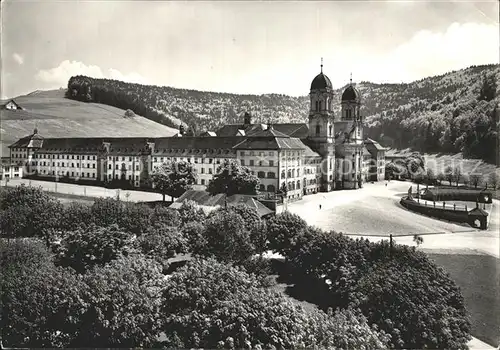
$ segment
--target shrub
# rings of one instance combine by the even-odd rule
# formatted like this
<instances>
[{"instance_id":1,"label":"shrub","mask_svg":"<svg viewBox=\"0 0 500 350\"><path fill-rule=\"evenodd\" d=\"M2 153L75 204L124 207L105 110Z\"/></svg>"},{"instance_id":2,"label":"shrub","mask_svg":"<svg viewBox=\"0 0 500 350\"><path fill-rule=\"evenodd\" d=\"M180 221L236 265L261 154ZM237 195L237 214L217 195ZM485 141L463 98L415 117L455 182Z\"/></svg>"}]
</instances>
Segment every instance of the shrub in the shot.
<instances>
[{"instance_id":1,"label":"shrub","mask_svg":"<svg viewBox=\"0 0 500 350\"><path fill-rule=\"evenodd\" d=\"M267 222L267 233L269 244L269 248L276 252L286 255L288 251L294 247L297 238L301 233L304 230L308 227L307 223L297 215L287 212L285 212L270 218Z\"/></svg>"},{"instance_id":2,"label":"shrub","mask_svg":"<svg viewBox=\"0 0 500 350\"><path fill-rule=\"evenodd\" d=\"M306 312L284 295L261 287L261 283L253 276L237 268L222 264L211 259L204 261L193 261L169 278L163 294L164 301L162 309L165 319L166 347L181 348L304 348L316 347L357 348L363 346L370 348L382 348L387 345L385 336L370 328L362 317L357 318L350 310L330 316L318 310Z\"/></svg>"},{"instance_id":3,"label":"shrub","mask_svg":"<svg viewBox=\"0 0 500 350\"><path fill-rule=\"evenodd\" d=\"M104 227L119 223L124 213L124 207L122 202L114 198L97 198L94 202L91 208L91 212L93 219L93 221L97 226Z\"/></svg>"}]
</instances>

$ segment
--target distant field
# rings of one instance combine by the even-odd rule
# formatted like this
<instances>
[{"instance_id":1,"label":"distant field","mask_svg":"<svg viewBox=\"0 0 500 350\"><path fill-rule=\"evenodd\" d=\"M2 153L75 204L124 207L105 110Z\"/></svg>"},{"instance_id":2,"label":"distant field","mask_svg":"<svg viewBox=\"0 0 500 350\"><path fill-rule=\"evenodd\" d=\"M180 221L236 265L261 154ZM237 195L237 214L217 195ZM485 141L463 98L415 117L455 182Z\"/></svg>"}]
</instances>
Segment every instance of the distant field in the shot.
<instances>
[{"instance_id":1,"label":"distant field","mask_svg":"<svg viewBox=\"0 0 500 350\"><path fill-rule=\"evenodd\" d=\"M132 118L124 118L124 110L106 105L76 101L64 98L64 90L52 90L32 93L28 95L15 98L16 102L26 110L16 111L1 110L1 126L0 131L2 156L9 156L9 151L7 147L19 139L32 133L35 126L43 137L161 137L172 136L176 130L139 116Z\"/></svg>"},{"instance_id":2,"label":"distant field","mask_svg":"<svg viewBox=\"0 0 500 350\"><path fill-rule=\"evenodd\" d=\"M496 347L500 344L500 319L499 315L500 307L500 261L494 257L483 255L462 255L438 254L428 253L429 257L446 270L461 289L463 295L465 300L466 307L471 317L472 325L472 335L489 344Z\"/></svg>"}]
</instances>

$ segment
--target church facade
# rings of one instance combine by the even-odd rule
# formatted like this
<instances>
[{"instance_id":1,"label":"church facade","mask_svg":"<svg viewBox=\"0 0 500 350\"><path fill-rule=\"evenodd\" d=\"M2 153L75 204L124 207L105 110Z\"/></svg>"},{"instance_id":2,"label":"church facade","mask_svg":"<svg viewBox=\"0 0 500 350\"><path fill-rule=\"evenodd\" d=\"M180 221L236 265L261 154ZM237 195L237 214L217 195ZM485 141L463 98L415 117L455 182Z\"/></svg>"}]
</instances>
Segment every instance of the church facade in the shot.
<instances>
[{"instance_id":1,"label":"church facade","mask_svg":"<svg viewBox=\"0 0 500 350\"><path fill-rule=\"evenodd\" d=\"M361 95L351 82L341 96L341 112L338 116L332 111L335 98L331 82L322 71L313 79L310 89L310 107L307 123L265 124L252 122L251 113L245 113L240 124L225 125L218 130L207 132L199 136L186 136L182 127L177 135L170 137L148 138L44 138L37 131L10 146L10 162L23 166L25 175L48 180L69 180L76 182L101 184L116 181L121 181L138 188L150 186L150 175L159 164L168 161L186 161L192 163L198 175L196 189L205 189L223 160L234 160L247 167L260 179L259 192L271 196L285 185L289 199L298 199L307 194L331 191L335 189L354 189L362 187L363 182L384 180L385 173L384 148L374 141L363 137L363 119L360 113Z\"/></svg>"}]
</instances>

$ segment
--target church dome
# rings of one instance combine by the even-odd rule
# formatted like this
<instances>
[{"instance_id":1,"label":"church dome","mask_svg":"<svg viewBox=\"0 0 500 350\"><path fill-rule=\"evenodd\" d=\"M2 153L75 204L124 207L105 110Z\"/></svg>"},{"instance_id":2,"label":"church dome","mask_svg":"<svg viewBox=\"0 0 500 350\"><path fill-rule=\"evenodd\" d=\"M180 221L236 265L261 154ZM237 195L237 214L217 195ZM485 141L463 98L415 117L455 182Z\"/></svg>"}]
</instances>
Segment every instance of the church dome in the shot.
<instances>
[{"instance_id":1,"label":"church dome","mask_svg":"<svg viewBox=\"0 0 500 350\"><path fill-rule=\"evenodd\" d=\"M332 84L329 78L321 72L321 73L316 76L313 80L311 84L311 90L320 90L325 89L327 88L332 89Z\"/></svg>"},{"instance_id":2,"label":"church dome","mask_svg":"<svg viewBox=\"0 0 500 350\"><path fill-rule=\"evenodd\" d=\"M359 92L354 86L350 85L344 90L344 91L342 95L342 101L354 101L359 102L360 100L360 96L361 96Z\"/></svg>"}]
</instances>

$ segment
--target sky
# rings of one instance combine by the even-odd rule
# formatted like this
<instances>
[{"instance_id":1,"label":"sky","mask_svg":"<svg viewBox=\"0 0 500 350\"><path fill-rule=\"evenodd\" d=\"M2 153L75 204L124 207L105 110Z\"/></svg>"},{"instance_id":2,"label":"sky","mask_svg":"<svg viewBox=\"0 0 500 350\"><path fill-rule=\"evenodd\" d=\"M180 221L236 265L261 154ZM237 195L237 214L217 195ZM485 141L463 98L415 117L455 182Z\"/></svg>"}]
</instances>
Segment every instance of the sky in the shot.
<instances>
[{"instance_id":1,"label":"sky","mask_svg":"<svg viewBox=\"0 0 500 350\"><path fill-rule=\"evenodd\" d=\"M336 88L346 85L352 72L353 81L392 82L408 82L474 65L499 63L499 1L493 0L480 2L466 1L255 1L97 1L7 0L1 2L1 98L12 97L38 90L66 87L69 77L77 74L141 83L207 91L256 94L275 93L297 96L308 94L311 81L320 70L321 56L324 62L324 71Z\"/></svg>"}]
</instances>

